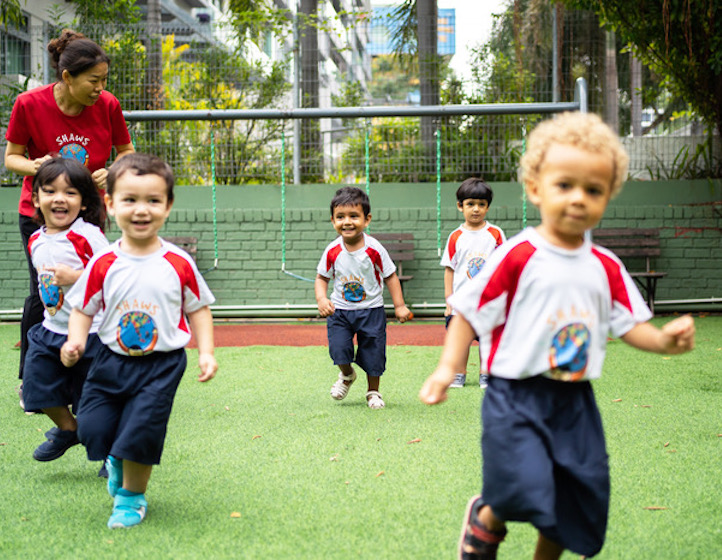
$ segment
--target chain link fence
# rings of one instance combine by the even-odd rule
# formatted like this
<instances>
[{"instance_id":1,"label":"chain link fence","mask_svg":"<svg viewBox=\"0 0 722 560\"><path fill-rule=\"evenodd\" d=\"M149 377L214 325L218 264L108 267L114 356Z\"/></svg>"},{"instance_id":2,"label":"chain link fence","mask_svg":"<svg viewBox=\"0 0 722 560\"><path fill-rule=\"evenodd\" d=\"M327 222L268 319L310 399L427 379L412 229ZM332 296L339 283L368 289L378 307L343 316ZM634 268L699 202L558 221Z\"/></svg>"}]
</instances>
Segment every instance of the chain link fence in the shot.
<instances>
[{"instance_id":1,"label":"chain link fence","mask_svg":"<svg viewBox=\"0 0 722 560\"><path fill-rule=\"evenodd\" d=\"M164 110L290 110L297 107L348 107L509 103L572 102L576 77L584 77L589 84L589 110L613 118L631 154L631 177L665 179L708 175L714 161L711 141L700 124L682 119L664 120L659 110L641 111L648 129L633 131L632 112L634 86L649 75L632 64L629 56L617 48L613 75L605 54L609 39L593 15L585 12L566 12L550 27L550 9L507 32L519 40L503 43L504 29L479 49L469 77L461 81L448 70L449 47L446 42L429 61L418 65L423 53L401 55L369 54L368 44L389 46L389 21L378 22L370 11L339 15L324 9L315 25L289 25L283 33L260 32L254 41L228 24L164 25L158 33L151 33L146 24L87 26L80 30L102 45L112 59L108 90L118 97L125 111ZM545 115L466 115L440 116L327 117L306 119L166 120L128 122L136 150L157 153L174 167L180 184L199 185L214 181L219 184L279 184L284 177L288 182L331 183L458 181L475 174L489 181L515 181L525 135ZM3 67L0 82L0 127L6 126L15 96L22 90L54 80L45 51L46 42L60 31L48 25L0 31ZM4 170L3 183L18 181ZM373 37L374 30L382 29L383 37Z\"/></svg>"}]
</instances>

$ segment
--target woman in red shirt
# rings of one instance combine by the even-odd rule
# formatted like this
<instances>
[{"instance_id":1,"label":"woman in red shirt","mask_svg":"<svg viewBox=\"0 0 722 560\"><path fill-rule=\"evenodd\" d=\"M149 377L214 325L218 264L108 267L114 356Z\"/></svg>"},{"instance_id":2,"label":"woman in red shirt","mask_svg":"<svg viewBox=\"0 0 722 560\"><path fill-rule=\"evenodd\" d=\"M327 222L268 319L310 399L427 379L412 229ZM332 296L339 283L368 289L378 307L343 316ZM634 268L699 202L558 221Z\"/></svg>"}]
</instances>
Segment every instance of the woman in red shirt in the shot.
<instances>
[{"instance_id":1,"label":"woman in red shirt","mask_svg":"<svg viewBox=\"0 0 722 560\"><path fill-rule=\"evenodd\" d=\"M107 175L106 165L114 146L118 158L134 151L119 101L111 93L104 91L107 81L110 59L99 45L77 32L65 28L59 37L50 41L47 48L58 78L55 83L39 87L20 94L14 105L6 134L7 145L4 162L7 169L24 176L19 205L19 224L30 273L30 294L25 302L21 327L21 352L19 376L22 380L28 328L43 320L43 307L38 292L38 280L29 255L27 245L29 237L39 226L33 219L35 211L31 198L33 176L44 161L53 157L74 158L88 167L102 199ZM21 392L20 404L24 409Z\"/></svg>"}]
</instances>

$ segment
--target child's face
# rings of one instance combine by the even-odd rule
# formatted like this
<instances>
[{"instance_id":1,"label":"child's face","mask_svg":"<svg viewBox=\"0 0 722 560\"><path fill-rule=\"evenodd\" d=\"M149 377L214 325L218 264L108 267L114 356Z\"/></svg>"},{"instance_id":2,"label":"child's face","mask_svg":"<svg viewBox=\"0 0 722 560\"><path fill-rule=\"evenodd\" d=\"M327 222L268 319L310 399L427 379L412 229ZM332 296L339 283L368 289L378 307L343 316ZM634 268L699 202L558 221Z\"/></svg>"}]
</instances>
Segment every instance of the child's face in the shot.
<instances>
[{"instance_id":1,"label":"child's face","mask_svg":"<svg viewBox=\"0 0 722 560\"><path fill-rule=\"evenodd\" d=\"M356 205L336 206L334 209L331 221L335 230L343 239L347 245L353 245L359 242L363 237L363 232L368 226L371 220L371 214L365 216L361 204Z\"/></svg>"},{"instance_id":2,"label":"child's face","mask_svg":"<svg viewBox=\"0 0 722 560\"><path fill-rule=\"evenodd\" d=\"M585 232L595 226L601 219L610 199L613 176L613 163L610 155L591 152L571 145L554 144L549 149L541 165L536 179L527 183L527 191L530 201L539 208L542 222L538 230L546 239L556 245L567 248L578 248L583 242Z\"/></svg>"},{"instance_id":3,"label":"child's face","mask_svg":"<svg viewBox=\"0 0 722 560\"><path fill-rule=\"evenodd\" d=\"M79 190L68 182L66 175L61 175L52 182L39 187L38 192L33 195L33 201L35 208L39 209L45 221L46 233L53 234L68 229L76 219L81 211L85 209L82 203L82 197Z\"/></svg>"},{"instance_id":4,"label":"child's face","mask_svg":"<svg viewBox=\"0 0 722 560\"><path fill-rule=\"evenodd\" d=\"M154 174L137 175L130 171L126 171L116 179L112 196L106 195L106 204L109 214L114 217L117 224L123 233L123 241L133 248L142 248L157 242L157 236L170 212L172 205L167 196L168 188L163 178Z\"/></svg>"},{"instance_id":5,"label":"child's face","mask_svg":"<svg viewBox=\"0 0 722 560\"><path fill-rule=\"evenodd\" d=\"M465 225L474 228L483 226L485 223L486 215L489 209L489 204L487 200L481 199L466 199L461 202L457 202L457 207L463 214L465 221Z\"/></svg>"}]
</instances>

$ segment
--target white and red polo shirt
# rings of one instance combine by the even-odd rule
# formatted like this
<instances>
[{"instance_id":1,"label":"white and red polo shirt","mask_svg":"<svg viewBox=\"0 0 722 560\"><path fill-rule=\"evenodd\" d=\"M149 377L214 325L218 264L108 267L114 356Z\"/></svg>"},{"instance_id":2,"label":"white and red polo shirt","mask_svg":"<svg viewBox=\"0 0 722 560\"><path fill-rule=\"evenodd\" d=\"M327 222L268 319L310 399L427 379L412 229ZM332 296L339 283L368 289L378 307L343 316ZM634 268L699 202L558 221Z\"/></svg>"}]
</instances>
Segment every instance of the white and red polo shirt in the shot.
<instances>
[{"instance_id":1,"label":"white and red polo shirt","mask_svg":"<svg viewBox=\"0 0 722 560\"><path fill-rule=\"evenodd\" d=\"M457 291L472 278L479 273L493 251L506 240L504 233L498 226L486 222L480 230L470 230L461 225L449 235L440 264L453 270L453 292Z\"/></svg>"},{"instance_id":2,"label":"white and red polo shirt","mask_svg":"<svg viewBox=\"0 0 722 560\"><path fill-rule=\"evenodd\" d=\"M171 351L185 347L191 336L187 315L213 303L215 299L190 256L178 247L163 240L161 248L150 255L139 256L129 255L121 249L119 239L92 260L81 277L68 295L69 301L82 312L91 316L102 312L102 320L98 333L102 343L118 354L136 356L147 354L153 351Z\"/></svg>"},{"instance_id":3,"label":"white and red polo shirt","mask_svg":"<svg viewBox=\"0 0 722 560\"><path fill-rule=\"evenodd\" d=\"M333 289L330 299L337 309L366 309L384 306L383 295L384 279L396 272L396 267L385 248L373 237L364 233L365 246L358 250L351 252L347 250L343 241L340 236L326 247L317 267L317 273L324 277L329 279L333 278Z\"/></svg>"},{"instance_id":4,"label":"white and red polo shirt","mask_svg":"<svg viewBox=\"0 0 722 560\"><path fill-rule=\"evenodd\" d=\"M45 309L43 325L46 329L59 334L67 334L67 326L71 308L65 301L65 295L73 285L54 285L54 267L59 264L64 264L75 270L83 270L94 255L108 246L108 241L100 228L86 222L81 218L77 218L67 230L48 235L45 225L30 236L28 246L34 268L37 269L40 297ZM98 316L91 328L91 333L97 330L100 319Z\"/></svg>"},{"instance_id":5,"label":"white and red polo shirt","mask_svg":"<svg viewBox=\"0 0 722 560\"><path fill-rule=\"evenodd\" d=\"M510 379L519 379L540 375L559 380L574 381L598 378L601 374L608 336L621 337L639 323L648 321L652 315L632 279L619 259L611 252L586 240L580 248L569 251L550 244L532 228L528 228L502 245L493 253L480 273L469 283L449 298L450 305L468 320L480 338L485 369L493 375Z\"/></svg>"}]
</instances>

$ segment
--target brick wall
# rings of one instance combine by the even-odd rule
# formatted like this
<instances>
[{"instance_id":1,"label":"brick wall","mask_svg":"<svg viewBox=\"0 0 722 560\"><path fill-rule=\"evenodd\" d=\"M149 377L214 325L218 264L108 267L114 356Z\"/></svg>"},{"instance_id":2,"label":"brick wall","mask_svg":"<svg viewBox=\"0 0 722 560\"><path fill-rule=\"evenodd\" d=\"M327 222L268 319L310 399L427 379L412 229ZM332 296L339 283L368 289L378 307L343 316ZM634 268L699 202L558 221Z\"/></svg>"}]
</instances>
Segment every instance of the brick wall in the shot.
<instances>
[{"instance_id":1,"label":"brick wall","mask_svg":"<svg viewBox=\"0 0 722 560\"><path fill-rule=\"evenodd\" d=\"M282 238L280 208L253 208L253 190L234 187L236 194L222 193L217 208L218 266L214 269L215 239L208 190L200 187L189 187L191 194L179 189L174 209L164 229L166 235L193 235L199 238L197 261L217 299L217 306L248 306L272 309L276 306L314 305L313 284L281 272ZM661 229L662 256L653 263L656 270L669 272L658 284L657 300L722 298L722 203L717 186L706 195L686 198L695 201L688 204L668 203L660 187L656 199L644 198L647 203L660 201L660 205L638 204L633 193L611 203L601 227L657 227ZM370 232L407 231L414 233L416 261L405 263L404 272L415 276L405 287L406 300L412 304L441 304L443 300L443 270L439 265L434 188L418 186L418 197L409 194L407 186L393 196L374 185L371 195L373 217ZM323 248L336 236L329 220L328 202L335 187L319 186L317 190L290 197L286 212L286 271L310 279L315 278L315 268ZM17 194L0 193L0 310L21 309L28 288L28 277L17 225ZM538 223L538 212L532 207L524 210L518 185L511 187L501 185L487 218L511 236L521 230L525 212L529 226ZM460 213L455 209L453 195L456 185L445 185L440 213L442 247L449 232L460 223ZM277 311L279 315L310 314L305 310L294 312ZM679 194L679 186L668 187L671 197ZM107 234L112 241L119 233L113 229Z\"/></svg>"}]
</instances>

